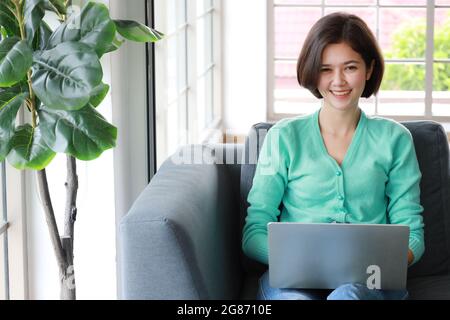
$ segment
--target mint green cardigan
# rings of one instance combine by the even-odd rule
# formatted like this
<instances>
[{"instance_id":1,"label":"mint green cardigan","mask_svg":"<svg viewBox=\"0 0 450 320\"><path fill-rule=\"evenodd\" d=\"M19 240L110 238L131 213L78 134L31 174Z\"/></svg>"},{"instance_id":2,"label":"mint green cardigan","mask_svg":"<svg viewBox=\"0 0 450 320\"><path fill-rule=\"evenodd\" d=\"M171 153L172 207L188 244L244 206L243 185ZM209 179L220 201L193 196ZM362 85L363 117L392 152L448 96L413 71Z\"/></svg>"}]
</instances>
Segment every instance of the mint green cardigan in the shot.
<instances>
[{"instance_id":1,"label":"mint green cardigan","mask_svg":"<svg viewBox=\"0 0 450 320\"><path fill-rule=\"evenodd\" d=\"M401 224L410 226L409 247L414 255L414 263L418 261L424 252L423 208L420 204L420 190L419 186L421 175L411 134L408 129L399 123L389 119L366 115L361 109L361 115L350 145L341 166L328 154L320 132L318 118L321 108L312 114L282 120L275 124L268 132L260 152L252 187L248 196L249 206L243 232L242 249L247 256L264 264L268 264L268 241L267 224L274 221L293 222L326 223L336 222L341 223ZM279 207L281 202L283 204L281 213Z\"/></svg>"}]
</instances>

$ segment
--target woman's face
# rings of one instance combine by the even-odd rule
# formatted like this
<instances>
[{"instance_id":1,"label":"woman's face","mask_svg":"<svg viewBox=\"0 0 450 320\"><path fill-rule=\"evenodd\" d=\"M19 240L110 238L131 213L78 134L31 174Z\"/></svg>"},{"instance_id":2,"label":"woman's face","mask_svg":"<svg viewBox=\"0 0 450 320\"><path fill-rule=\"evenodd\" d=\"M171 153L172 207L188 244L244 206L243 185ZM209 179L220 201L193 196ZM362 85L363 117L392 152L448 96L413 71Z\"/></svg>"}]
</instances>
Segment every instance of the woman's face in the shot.
<instances>
[{"instance_id":1,"label":"woman's face","mask_svg":"<svg viewBox=\"0 0 450 320\"><path fill-rule=\"evenodd\" d=\"M328 44L323 51L322 57L322 61L319 78L318 89L324 99L324 104L328 107L341 110L345 110L357 107L360 98L364 90L366 81L372 75L373 63L370 69L367 69L365 63L360 54L356 52L348 45L344 42L336 44Z\"/></svg>"}]
</instances>

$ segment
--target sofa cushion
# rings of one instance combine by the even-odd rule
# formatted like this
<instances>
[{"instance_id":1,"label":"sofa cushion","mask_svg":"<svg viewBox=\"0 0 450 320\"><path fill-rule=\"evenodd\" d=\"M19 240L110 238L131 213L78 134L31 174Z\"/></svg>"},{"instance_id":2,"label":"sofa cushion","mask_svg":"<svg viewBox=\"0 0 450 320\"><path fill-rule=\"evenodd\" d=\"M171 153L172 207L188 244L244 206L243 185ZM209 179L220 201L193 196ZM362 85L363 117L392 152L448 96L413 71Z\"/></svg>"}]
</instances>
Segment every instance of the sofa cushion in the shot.
<instances>
[{"instance_id":1,"label":"sofa cushion","mask_svg":"<svg viewBox=\"0 0 450 320\"><path fill-rule=\"evenodd\" d=\"M410 131L413 137L417 156L422 176L420 187L421 187L421 205L424 207L423 216L425 227L425 252L421 259L409 269L408 274L409 278L420 276L435 275L449 272L450 252L449 253L450 242L449 181L449 150L447 136L442 126L436 122L430 121L412 121L410 122L402 122Z\"/></svg>"},{"instance_id":2,"label":"sofa cushion","mask_svg":"<svg viewBox=\"0 0 450 320\"><path fill-rule=\"evenodd\" d=\"M240 230L242 231L245 222L245 218L247 214L247 210L249 205L247 201L248 194L253 184L253 178L255 173L257 160L259 155L260 148L261 148L267 132L273 124L271 123L258 123L253 126L246 138L241 167L240 194L241 195L240 208ZM241 250L241 259L244 270L248 273L253 273L262 274L267 268L267 266L262 264L247 257ZM241 241L242 239L242 232L241 233Z\"/></svg>"},{"instance_id":3,"label":"sofa cushion","mask_svg":"<svg viewBox=\"0 0 450 320\"><path fill-rule=\"evenodd\" d=\"M442 275L440 276L436 276L418 277L408 280L408 285L409 299L414 300L450 300L450 275Z\"/></svg>"}]
</instances>

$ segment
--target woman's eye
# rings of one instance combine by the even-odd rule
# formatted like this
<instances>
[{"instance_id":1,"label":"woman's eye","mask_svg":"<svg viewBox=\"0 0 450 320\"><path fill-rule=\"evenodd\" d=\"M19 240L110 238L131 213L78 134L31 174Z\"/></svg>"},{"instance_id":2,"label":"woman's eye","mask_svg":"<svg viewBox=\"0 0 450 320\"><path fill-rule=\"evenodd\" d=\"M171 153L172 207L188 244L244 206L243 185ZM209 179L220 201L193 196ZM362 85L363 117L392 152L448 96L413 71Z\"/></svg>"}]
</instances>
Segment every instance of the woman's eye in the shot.
<instances>
[{"instance_id":1,"label":"woman's eye","mask_svg":"<svg viewBox=\"0 0 450 320\"><path fill-rule=\"evenodd\" d=\"M351 70L352 71L357 69L357 67L355 66L349 66L348 65L347 70Z\"/></svg>"},{"instance_id":2,"label":"woman's eye","mask_svg":"<svg viewBox=\"0 0 450 320\"><path fill-rule=\"evenodd\" d=\"M331 70L332 69L327 68L323 68L319 70L321 71L319 72L327 72Z\"/></svg>"}]
</instances>

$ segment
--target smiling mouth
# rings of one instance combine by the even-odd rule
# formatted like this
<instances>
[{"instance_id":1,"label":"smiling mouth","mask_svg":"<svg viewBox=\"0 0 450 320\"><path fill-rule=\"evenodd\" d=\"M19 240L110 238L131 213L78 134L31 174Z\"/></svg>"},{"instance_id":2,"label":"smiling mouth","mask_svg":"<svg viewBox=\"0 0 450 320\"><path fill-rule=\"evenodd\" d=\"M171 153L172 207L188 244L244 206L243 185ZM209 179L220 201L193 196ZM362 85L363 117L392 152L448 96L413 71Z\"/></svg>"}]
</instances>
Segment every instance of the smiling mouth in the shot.
<instances>
[{"instance_id":1,"label":"smiling mouth","mask_svg":"<svg viewBox=\"0 0 450 320\"><path fill-rule=\"evenodd\" d=\"M351 92L353 90L339 91L334 91L330 90L331 93L335 96L339 97L348 96Z\"/></svg>"}]
</instances>

